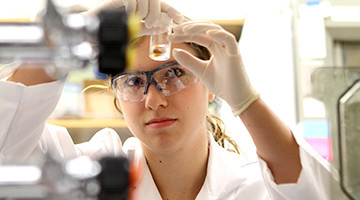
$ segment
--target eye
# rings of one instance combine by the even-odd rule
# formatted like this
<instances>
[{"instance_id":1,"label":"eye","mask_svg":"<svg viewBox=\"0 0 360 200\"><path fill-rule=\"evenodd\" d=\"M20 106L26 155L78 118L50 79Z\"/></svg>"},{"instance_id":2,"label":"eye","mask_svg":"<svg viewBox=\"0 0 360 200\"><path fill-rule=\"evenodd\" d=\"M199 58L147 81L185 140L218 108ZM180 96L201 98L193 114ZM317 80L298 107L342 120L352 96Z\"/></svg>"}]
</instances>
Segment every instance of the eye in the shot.
<instances>
[{"instance_id":1,"label":"eye","mask_svg":"<svg viewBox=\"0 0 360 200\"><path fill-rule=\"evenodd\" d=\"M129 87L140 86L144 85L145 81L142 78L134 76L131 76L130 78L129 76L123 84L124 87Z\"/></svg>"},{"instance_id":2,"label":"eye","mask_svg":"<svg viewBox=\"0 0 360 200\"><path fill-rule=\"evenodd\" d=\"M173 68L169 69L165 74L165 77L168 78L176 78L174 77L178 78L184 75L184 70L180 68Z\"/></svg>"}]
</instances>

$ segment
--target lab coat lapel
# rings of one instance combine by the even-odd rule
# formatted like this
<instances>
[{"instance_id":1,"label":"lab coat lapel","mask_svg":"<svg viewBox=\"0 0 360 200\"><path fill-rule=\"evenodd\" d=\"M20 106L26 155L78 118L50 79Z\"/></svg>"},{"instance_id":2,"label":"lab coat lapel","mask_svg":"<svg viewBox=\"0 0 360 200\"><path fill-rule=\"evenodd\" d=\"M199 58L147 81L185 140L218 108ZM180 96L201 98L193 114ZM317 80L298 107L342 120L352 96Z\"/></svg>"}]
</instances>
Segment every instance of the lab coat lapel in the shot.
<instances>
[{"instance_id":1,"label":"lab coat lapel","mask_svg":"<svg viewBox=\"0 0 360 200\"><path fill-rule=\"evenodd\" d=\"M247 162L238 155L227 151L216 143L211 135L209 135L209 157L205 181L199 193L196 198L196 200L215 200L222 199L229 196L236 189L246 181L246 174L243 173L241 169ZM140 178L140 180L134 192L136 200L150 199L153 200L162 200L161 196L155 184L152 176L141 150L141 147L138 140L134 138L135 139L131 142L126 141L123 148L125 153L127 149L136 149L136 155L141 157L140 159L144 167L143 173Z\"/></svg>"},{"instance_id":2,"label":"lab coat lapel","mask_svg":"<svg viewBox=\"0 0 360 200\"><path fill-rule=\"evenodd\" d=\"M161 196L156 186L152 176L149 169L147 165L146 166L144 170L144 174L142 180L138 186L137 185L137 190L139 191L135 191L136 197L135 199L138 200L143 200L147 199L152 200L162 200Z\"/></svg>"},{"instance_id":3,"label":"lab coat lapel","mask_svg":"<svg viewBox=\"0 0 360 200\"><path fill-rule=\"evenodd\" d=\"M142 171L138 175L138 181L134 185L135 188L133 192L134 200L143 200L147 199L152 200L162 200L161 196L156 186L148 166L145 158L142 151L140 143L138 139L134 137L131 137L126 140L123 146L123 151L127 153L128 153L130 149L135 151L135 157L134 159L138 161L142 167Z\"/></svg>"},{"instance_id":4,"label":"lab coat lapel","mask_svg":"<svg viewBox=\"0 0 360 200\"><path fill-rule=\"evenodd\" d=\"M247 163L240 156L234 153L229 152L217 144L212 136L210 134L209 139L210 143L209 148L209 157L206 178L204 184L197 197L196 200L204 200L221 199L226 196L227 196L240 186L246 179L246 174L242 173L241 166Z\"/></svg>"}]
</instances>

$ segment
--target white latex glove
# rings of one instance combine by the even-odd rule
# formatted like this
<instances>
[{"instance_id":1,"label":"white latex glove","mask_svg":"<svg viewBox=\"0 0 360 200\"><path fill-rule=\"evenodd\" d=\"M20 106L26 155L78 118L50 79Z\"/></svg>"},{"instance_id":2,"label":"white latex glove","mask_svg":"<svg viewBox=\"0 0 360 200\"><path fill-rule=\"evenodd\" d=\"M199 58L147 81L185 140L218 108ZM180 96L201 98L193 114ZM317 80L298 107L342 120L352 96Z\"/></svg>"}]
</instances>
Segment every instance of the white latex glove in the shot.
<instances>
[{"instance_id":1,"label":"white latex glove","mask_svg":"<svg viewBox=\"0 0 360 200\"><path fill-rule=\"evenodd\" d=\"M182 14L178 11L166 3L159 0L103 0L105 1L94 8L89 10L87 13L93 14L98 12L103 9L110 8L125 8L126 12L130 14L131 13L137 12L140 18L143 22L145 27L148 29L152 27L160 18L160 13L163 12L167 14L170 18L174 20L175 23L181 23L184 18Z\"/></svg>"},{"instance_id":2,"label":"white latex glove","mask_svg":"<svg viewBox=\"0 0 360 200\"><path fill-rule=\"evenodd\" d=\"M193 42L208 48L212 55L211 59L206 61L199 59L182 49L173 49L173 57L183 66L187 68L199 77L205 85L211 92L225 100L230 105L235 116L239 115L254 101L259 97L259 95L250 83L244 67L237 42L234 36L217 25L210 22L205 22L189 21L191 22L186 22L174 28L174 34L168 37L169 41L176 43L185 42Z\"/></svg>"}]
</instances>

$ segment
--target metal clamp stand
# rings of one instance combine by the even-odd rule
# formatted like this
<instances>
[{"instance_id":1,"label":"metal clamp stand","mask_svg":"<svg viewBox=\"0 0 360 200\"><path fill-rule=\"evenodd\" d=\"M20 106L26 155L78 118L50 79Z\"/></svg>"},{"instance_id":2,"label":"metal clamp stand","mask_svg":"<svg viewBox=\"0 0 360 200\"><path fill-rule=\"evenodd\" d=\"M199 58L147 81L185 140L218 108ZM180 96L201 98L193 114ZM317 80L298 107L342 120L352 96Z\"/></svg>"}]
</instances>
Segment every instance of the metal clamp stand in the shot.
<instances>
[{"instance_id":1,"label":"metal clamp stand","mask_svg":"<svg viewBox=\"0 0 360 200\"><path fill-rule=\"evenodd\" d=\"M131 20L124 11L119 9L113 10L103 10L97 16L93 16L82 14L68 14L56 7L51 0L47 0L46 9L39 15L39 21L16 23L12 22L6 23L0 23L0 30L3 34L0 35L0 63L7 63L16 61L36 64L43 63L51 65L55 67L59 75L63 74L63 71L67 72L75 68L81 68L85 66L90 62L98 64L99 72L110 74L116 74L124 71L127 64L128 41L132 34L136 34L138 24L129 24Z\"/></svg>"}]
</instances>

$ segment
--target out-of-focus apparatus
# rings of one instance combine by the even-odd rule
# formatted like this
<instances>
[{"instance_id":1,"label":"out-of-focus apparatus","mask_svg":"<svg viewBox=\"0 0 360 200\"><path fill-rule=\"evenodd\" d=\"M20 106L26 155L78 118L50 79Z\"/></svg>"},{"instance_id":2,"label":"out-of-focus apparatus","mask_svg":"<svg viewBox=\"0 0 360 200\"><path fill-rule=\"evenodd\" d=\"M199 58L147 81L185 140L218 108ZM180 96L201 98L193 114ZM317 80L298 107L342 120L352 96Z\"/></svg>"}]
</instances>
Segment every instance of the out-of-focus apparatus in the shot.
<instances>
[{"instance_id":1,"label":"out-of-focus apparatus","mask_svg":"<svg viewBox=\"0 0 360 200\"><path fill-rule=\"evenodd\" d=\"M47 66L55 70L53 75L60 77L73 69L83 68L90 63L97 65L100 72L108 74L115 74L123 72L130 61L129 56L128 41L136 33L138 25L135 19L128 15L122 10L105 10L96 15L66 13L54 5L52 1L48 0L45 8L37 20L33 22L0 22L0 63L8 63L13 62L42 64L38 66ZM91 199L122 200L129 199L130 179L130 161L125 157L104 157L97 162L86 157L79 157L73 160L61 161L55 159L48 154L42 160L34 165L19 163L12 165L0 163L0 199L31 199L35 200L54 199L93 200Z\"/></svg>"},{"instance_id":2,"label":"out-of-focus apparatus","mask_svg":"<svg viewBox=\"0 0 360 200\"><path fill-rule=\"evenodd\" d=\"M14 61L40 63L51 63L55 68L58 75L62 74L69 71L74 68L81 68L85 66L90 62L98 65L100 72L108 74L116 74L122 72L130 61L130 54L127 44L129 39L135 34L139 27L136 23L135 17L126 15L125 11L119 9L113 10L103 10L97 15L90 15L79 13L66 13L65 9L61 9L55 6L52 0L48 0L45 9L38 16L39 19L34 22L4 22L0 23L0 63L8 63Z\"/></svg>"},{"instance_id":3,"label":"out-of-focus apparatus","mask_svg":"<svg viewBox=\"0 0 360 200\"><path fill-rule=\"evenodd\" d=\"M129 159L125 157L102 157L99 161L95 161L83 156L65 162L56 160L48 154L41 164L33 165L4 165L0 166L0 199L5 199L18 200L22 199L35 200L43 200L47 199L56 200L66 200L70 199L75 200L127 200L131 196L130 191L131 187L130 174L131 171Z\"/></svg>"},{"instance_id":4,"label":"out-of-focus apparatus","mask_svg":"<svg viewBox=\"0 0 360 200\"><path fill-rule=\"evenodd\" d=\"M360 142L360 67L323 67L314 71L312 75L312 82L313 88L312 95L317 99L323 102L325 106L329 128L329 135L332 140L332 144L329 144L332 149L332 162L334 169L335 177L340 176L340 184L344 194L350 199L360 199ZM334 199L340 199L338 198L335 195Z\"/></svg>"}]
</instances>

